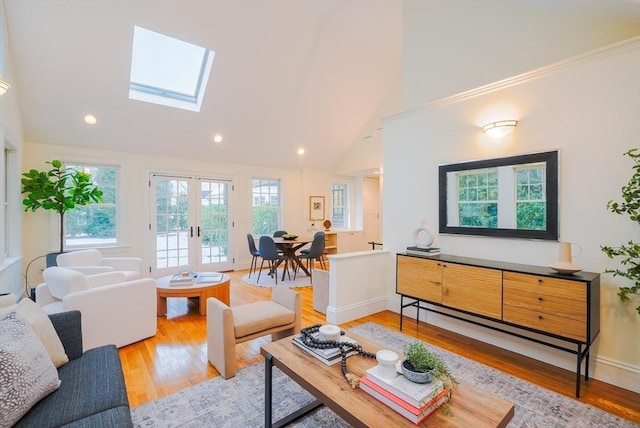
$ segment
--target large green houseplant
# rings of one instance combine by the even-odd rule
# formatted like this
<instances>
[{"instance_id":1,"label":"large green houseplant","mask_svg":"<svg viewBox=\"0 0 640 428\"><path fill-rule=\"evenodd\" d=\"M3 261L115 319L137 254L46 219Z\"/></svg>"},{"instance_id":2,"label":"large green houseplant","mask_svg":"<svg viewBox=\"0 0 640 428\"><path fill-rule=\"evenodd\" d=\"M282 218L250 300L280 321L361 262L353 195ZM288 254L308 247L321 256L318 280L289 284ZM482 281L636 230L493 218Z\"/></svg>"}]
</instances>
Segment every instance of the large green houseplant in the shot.
<instances>
[{"instance_id":1,"label":"large green houseplant","mask_svg":"<svg viewBox=\"0 0 640 428\"><path fill-rule=\"evenodd\" d=\"M607 269L605 272L631 280L634 284L629 287L619 287L618 295L621 301L629 301L631 296L640 295L640 244L629 240L626 244L622 244L618 246L601 246L602 251L611 259L619 257L621 267L616 269ZM621 188L623 202L618 202L611 200L607 203L607 209L615 214L628 215L632 221L640 224L640 155L637 148L633 148L623 154L630 157L634 161L633 174L629 182ZM636 309L640 315L640 304Z\"/></svg>"},{"instance_id":2,"label":"large green houseplant","mask_svg":"<svg viewBox=\"0 0 640 428\"><path fill-rule=\"evenodd\" d=\"M53 167L47 171L40 171L33 169L21 175L22 192L27 197L22 201L26 211L52 210L60 215L60 241L59 252L62 253L64 249L64 216L66 212L72 210L79 205L86 205L102 201L103 194L102 190L92 182L91 174L67 167L59 160L45 162Z\"/></svg>"}]
</instances>

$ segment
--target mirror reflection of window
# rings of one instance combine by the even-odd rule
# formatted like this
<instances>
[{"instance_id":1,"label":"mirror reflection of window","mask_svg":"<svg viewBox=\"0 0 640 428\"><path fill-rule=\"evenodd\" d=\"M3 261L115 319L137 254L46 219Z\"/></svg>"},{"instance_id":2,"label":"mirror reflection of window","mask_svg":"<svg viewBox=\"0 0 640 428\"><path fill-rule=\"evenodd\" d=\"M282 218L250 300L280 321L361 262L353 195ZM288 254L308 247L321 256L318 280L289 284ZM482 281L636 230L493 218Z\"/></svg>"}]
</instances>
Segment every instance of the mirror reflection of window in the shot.
<instances>
[{"instance_id":1,"label":"mirror reflection of window","mask_svg":"<svg viewBox=\"0 0 640 428\"><path fill-rule=\"evenodd\" d=\"M487 228L506 228L524 230L546 230L546 214L545 163L532 163L515 166L511 165L499 167L449 172L447 178L450 195L457 195L457 199L448 205L448 226L457 226Z\"/></svg>"}]
</instances>

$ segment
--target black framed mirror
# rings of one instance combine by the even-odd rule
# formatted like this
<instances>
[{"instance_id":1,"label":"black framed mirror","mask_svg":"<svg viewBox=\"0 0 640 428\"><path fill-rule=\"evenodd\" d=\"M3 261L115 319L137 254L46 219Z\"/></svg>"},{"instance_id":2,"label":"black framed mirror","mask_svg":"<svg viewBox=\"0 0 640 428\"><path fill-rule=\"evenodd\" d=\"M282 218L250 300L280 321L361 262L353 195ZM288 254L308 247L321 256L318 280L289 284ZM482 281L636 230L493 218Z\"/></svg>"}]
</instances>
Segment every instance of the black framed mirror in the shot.
<instances>
[{"instance_id":1,"label":"black framed mirror","mask_svg":"<svg viewBox=\"0 0 640 428\"><path fill-rule=\"evenodd\" d=\"M439 233L551 240L558 240L558 151L546 152L464 162L452 164L439 165Z\"/></svg>"}]
</instances>

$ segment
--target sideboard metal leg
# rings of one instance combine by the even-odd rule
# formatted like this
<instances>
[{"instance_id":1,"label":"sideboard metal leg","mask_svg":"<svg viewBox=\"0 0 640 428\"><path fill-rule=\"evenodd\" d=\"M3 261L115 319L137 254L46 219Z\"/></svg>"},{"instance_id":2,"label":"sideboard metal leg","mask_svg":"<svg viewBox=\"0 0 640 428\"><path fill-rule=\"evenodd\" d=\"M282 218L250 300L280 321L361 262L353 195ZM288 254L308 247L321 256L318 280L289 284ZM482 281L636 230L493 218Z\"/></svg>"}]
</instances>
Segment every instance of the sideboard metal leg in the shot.
<instances>
[{"instance_id":1,"label":"sideboard metal leg","mask_svg":"<svg viewBox=\"0 0 640 428\"><path fill-rule=\"evenodd\" d=\"M576 398L580 398L580 389L581 365L582 359L581 344L577 344L577 360L576 381Z\"/></svg>"},{"instance_id":2,"label":"sideboard metal leg","mask_svg":"<svg viewBox=\"0 0 640 428\"><path fill-rule=\"evenodd\" d=\"M401 295L401 300L400 317L400 331L402 331L403 325L403 318L404 300L404 295Z\"/></svg>"}]
</instances>

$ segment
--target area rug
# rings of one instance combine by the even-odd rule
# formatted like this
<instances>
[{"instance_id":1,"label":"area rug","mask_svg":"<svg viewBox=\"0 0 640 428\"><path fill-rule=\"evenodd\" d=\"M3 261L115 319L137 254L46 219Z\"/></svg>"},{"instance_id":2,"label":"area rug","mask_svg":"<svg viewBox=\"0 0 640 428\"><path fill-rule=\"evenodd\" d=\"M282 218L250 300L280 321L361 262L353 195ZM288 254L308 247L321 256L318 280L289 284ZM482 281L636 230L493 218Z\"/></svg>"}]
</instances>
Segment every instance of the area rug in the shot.
<instances>
[{"instance_id":1,"label":"area rug","mask_svg":"<svg viewBox=\"0 0 640 428\"><path fill-rule=\"evenodd\" d=\"M264 426L264 363L259 363L237 371L237 376L226 381L218 377L132 409L131 413L135 427L221 427ZM457 378L480 389L491 392L515 404L515 415L508 427L544 428L587 427L610 428L631 428L637 425L568 397L563 396L484 365L433 346L428 346L443 357ZM314 400L312 396L278 369L273 369L273 419L279 419ZM401 350L405 344L415 339L373 323L367 323L351 329L357 334L382 344L387 348ZM299 427L349 427L347 423L326 407L321 408L290 426Z\"/></svg>"},{"instance_id":2,"label":"area rug","mask_svg":"<svg viewBox=\"0 0 640 428\"><path fill-rule=\"evenodd\" d=\"M277 286L282 286L291 288L294 287L300 287L311 286L312 284L311 278L302 271L299 271L294 281L294 275L292 272L290 277L285 273L285 281L282 280L282 269L278 269ZM276 286L275 277L272 277L267 274L268 270L264 269L260 276L260 279L258 283L258 272L252 273L250 277L248 273L242 277L242 282L249 285L264 287L272 287Z\"/></svg>"}]
</instances>

